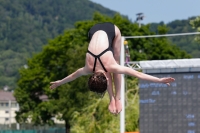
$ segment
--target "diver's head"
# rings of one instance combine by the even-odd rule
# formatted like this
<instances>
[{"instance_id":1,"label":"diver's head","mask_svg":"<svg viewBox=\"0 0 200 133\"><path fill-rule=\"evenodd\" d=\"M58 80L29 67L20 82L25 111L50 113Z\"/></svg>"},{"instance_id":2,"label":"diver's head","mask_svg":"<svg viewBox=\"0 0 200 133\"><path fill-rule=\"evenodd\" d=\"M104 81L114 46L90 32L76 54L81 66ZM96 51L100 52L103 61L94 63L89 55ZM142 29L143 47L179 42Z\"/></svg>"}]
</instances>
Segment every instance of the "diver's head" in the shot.
<instances>
[{"instance_id":1,"label":"diver's head","mask_svg":"<svg viewBox=\"0 0 200 133\"><path fill-rule=\"evenodd\" d=\"M107 88L107 78L105 74L101 72L95 72L94 74L90 76L88 82L88 86L90 91L95 92L99 94L102 94L102 96L105 92Z\"/></svg>"}]
</instances>

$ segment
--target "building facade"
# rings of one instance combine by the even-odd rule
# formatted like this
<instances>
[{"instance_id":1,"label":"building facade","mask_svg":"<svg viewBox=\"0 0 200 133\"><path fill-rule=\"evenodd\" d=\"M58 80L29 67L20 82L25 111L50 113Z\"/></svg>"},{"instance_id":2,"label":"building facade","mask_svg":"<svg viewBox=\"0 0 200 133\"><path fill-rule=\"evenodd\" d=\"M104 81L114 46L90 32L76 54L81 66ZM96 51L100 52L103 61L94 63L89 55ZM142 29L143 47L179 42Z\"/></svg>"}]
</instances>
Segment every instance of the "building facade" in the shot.
<instances>
[{"instance_id":1,"label":"building facade","mask_svg":"<svg viewBox=\"0 0 200 133\"><path fill-rule=\"evenodd\" d=\"M15 117L16 115L15 113L19 108L17 103L15 97L14 97L12 92L4 91L0 91L0 124L3 125L7 125L11 126L12 123L16 123Z\"/></svg>"},{"instance_id":2,"label":"building facade","mask_svg":"<svg viewBox=\"0 0 200 133\"><path fill-rule=\"evenodd\" d=\"M2 91L4 90L0 91L0 125L4 125L5 126L11 127L12 124L16 124L16 122L15 118L16 114L15 112L19 110L19 106L14 96L13 97L13 93L8 91ZM40 98L43 102L48 101L48 97L46 95L42 95L41 97L40 95ZM60 124L64 124L64 121L57 120L56 118L51 118L53 119L55 123ZM18 126L17 128L19 128Z\"/></svg>"}]
</instances>

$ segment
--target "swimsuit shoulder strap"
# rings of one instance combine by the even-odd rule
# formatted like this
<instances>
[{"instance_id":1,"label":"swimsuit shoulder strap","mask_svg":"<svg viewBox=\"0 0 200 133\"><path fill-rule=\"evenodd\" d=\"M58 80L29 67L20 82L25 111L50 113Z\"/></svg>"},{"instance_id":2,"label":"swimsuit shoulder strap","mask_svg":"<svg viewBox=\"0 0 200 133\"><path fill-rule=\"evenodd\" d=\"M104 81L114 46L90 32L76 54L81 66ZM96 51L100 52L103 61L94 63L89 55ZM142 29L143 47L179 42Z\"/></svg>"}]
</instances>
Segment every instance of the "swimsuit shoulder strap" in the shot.
<instances>
[{"instance_id":1,"label":"swimsuit shoulder strap","mask_svg":"<svg viewBox=\"0 0 200 133\"><path fill-rule=\"evenodd\" d=\"M93 68L93 72L95 72L96 63L97 59L98 59L101 65L105 72L107 72L107 71L102 62L100 58L102 55L108 51L110 51L110 49L108 48L106 49L98 55L94 55L93 53L88 50L87 52L92 55L95 59Z\"/></svg>"}]
</instances>

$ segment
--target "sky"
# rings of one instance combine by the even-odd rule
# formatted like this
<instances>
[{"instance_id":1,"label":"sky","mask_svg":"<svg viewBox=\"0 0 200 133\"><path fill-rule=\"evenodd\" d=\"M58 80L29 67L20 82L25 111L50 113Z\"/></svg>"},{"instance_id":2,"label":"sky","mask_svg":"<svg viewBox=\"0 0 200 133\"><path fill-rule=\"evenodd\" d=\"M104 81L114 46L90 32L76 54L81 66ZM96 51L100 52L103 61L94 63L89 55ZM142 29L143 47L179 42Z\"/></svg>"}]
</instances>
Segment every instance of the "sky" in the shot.
<instances>
[{"instance_id":1,"label":"sky","mask_svg":"<svg viewBox=\"0 0 200 133\"><path fill-rule=\"evenodd\" d=\"M183 20L196 16L200 16L200 0L89 0L91 1L100 4L105 7L118 12L123 15L129 16L127 17L133 21L137 20L136 19L136 14L139 13L143 13L145 17L144 18L142 22L143 23L145 24L154 22L158 23L162 21L166 24L172 21L177 20Z\"/></svg>"}]
</instances>

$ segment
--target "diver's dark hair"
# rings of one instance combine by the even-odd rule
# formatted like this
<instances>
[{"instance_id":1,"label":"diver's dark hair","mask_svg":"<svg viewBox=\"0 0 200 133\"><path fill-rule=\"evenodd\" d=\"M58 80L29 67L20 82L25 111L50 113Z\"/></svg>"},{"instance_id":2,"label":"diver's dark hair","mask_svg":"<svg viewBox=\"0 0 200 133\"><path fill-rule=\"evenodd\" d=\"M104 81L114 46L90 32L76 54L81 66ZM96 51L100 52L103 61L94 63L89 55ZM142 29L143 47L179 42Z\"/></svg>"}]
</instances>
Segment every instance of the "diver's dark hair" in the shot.
<instances>
[{"instance_id":1,"label":"diver's dark hair","mask_svg":"<svg viewBox=\"0 0 200 133\"><path fill-rule=\"evenodd\" d=\"M102 94L104 94L107 88L107 80L105 75L101 72L95 72L94 74L90 76L88 82L88 86L90 91Z\"/></svg>"}]
</instances>

